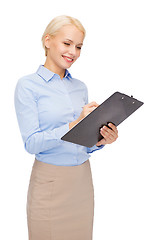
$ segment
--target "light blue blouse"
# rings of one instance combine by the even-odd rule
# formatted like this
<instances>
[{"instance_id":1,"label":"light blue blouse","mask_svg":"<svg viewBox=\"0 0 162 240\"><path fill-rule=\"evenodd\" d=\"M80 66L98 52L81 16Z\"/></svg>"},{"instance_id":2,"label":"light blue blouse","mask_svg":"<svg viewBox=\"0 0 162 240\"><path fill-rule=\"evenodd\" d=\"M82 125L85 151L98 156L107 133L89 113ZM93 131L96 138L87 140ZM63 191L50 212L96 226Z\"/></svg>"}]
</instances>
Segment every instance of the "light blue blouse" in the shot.
<instances>
[{"instance_id":1,"label":"light blue blouse","mask_svg":"<svg viewBox=\"0 0 162 240\"><path fill-rule=\"evenodd\" d=\"M86 161L90 157L90 153L103 147L103 145L99 147L95 145L91 148L86 147L61 140L61 138L65 133L69 131L69 123L77 119L82 111L82 107L88 103L88 94L86 85L82 81L72 78L71 74L66 69L65 77L61 80L59 75L56 74L46 68L42 65L40 65L36 73L30 74L19 79L15 91L15 106L18 122L25 148L29 153L34 154L37 160L54 165L67 166L72 166L79 165Z\"/></svg>"}]
</instances>

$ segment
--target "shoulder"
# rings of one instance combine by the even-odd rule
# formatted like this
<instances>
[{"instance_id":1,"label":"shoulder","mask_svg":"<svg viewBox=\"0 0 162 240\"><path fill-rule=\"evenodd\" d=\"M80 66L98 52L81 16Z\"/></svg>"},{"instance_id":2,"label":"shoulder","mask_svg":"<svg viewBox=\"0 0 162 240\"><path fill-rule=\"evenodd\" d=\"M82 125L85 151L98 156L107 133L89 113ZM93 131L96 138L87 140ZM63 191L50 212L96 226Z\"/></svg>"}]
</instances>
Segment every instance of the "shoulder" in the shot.
<instances>
[{"instance_id":1,"label":"shoulder","mask_svg":"<svg viewBox=\"0 0 162 240\"><path fill-rule=\"evenodd\" d=\"M36 82L37 78L37 74L35 73L27 75L20 77L22 78L19 78L16 85L18 86L16 87L25 87L30 86Z\"/></svg>"},{"instance_id":2,"label":"shoulder","mask_svg":"<svg viewBox=\"0 0 162 240\"><path fill-rule=\"evenodd\" d=\"M71 78L71 80L72 84L80 87L86 90L87 92L87 88L86 84L82 81L76 78Z\"/></svg>"},{"instance_id":3,"label":"shoulder","mask_svg":"<svg viewBox=\"0 0 162 240\"><path fill-rule=\"evenodd\" d=\"M23 76L22 77L18 79L15 89L15 97L21 96L21 97L25 98L27 96L31 96L35 98L37 97L37 93L36 88L37 90L37 84L38 80L37 79L38 77L36 73L31 73L33 74L30 74Z\"/></svg>"},{"instance_id":4,"label":"shoulder","mask_svg":"<svg viewBox=\"0 0 162 240\"><path fill-rule=\"evenodd\" d=\"M36 98L38 97L38 93L39 85L41 85L40 78L36 73L31 73L33 74L30 74L23 76L22 77L18 79L15 89L15 95L20 94L26 96L24 95L29 95L29 94L34 96Z\"/></svg>"}]
</instances>

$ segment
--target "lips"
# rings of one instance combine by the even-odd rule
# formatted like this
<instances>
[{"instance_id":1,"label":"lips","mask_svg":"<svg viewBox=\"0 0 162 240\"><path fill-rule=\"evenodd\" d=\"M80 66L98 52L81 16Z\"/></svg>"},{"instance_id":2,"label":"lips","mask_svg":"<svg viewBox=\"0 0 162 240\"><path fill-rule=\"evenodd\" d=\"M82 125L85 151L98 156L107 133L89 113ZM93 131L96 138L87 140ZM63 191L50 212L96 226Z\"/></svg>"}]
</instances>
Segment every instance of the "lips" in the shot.
<instances>
[{"instance_id":1,"label":"lips","mask_svg":"<svg viewBox=\"0 0 162 240\"><path fill-rule=\"evenodd\" d=\"M63 56L65 55L61 56L68 62L70 63L73 62L74 59L67 56Z\"/></svg>"}]
</instances>

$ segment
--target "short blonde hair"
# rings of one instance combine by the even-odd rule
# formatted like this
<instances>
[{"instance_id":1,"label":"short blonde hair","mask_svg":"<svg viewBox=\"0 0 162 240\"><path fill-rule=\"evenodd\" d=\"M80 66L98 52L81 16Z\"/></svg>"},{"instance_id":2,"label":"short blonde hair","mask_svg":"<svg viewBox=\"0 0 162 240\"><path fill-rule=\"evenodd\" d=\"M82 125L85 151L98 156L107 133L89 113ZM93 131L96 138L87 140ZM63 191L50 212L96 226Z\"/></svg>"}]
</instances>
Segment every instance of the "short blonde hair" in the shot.
<instances>
[{"instance_id":1,"label":"short blonde hair","mask_svg":"<svg viewBox=\"0 0 162 240\"><path fill-rule=\"evenodd\" d=\"M58 16L51 20L51 21L47 26L42 36L42 43L43 47L45 50L45 56L47 56L47 49L45 45L45 37L48 33L51 36L57 36L55 35L59 32L60 28L66 25L67 25L71 24L75 26L82 32L83 32L85 38L86 32L83 26L79 20L75 18L69 16L63 15L60 16Z\"/></svg>"}]
</instances>

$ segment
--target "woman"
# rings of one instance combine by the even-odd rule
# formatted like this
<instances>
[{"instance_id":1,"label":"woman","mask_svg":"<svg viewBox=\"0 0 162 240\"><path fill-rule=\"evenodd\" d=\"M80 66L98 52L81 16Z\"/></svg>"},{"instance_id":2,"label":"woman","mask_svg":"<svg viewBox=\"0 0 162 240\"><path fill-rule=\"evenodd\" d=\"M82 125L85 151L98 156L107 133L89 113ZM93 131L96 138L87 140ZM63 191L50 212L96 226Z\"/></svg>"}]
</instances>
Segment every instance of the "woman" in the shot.
<instances>
[{"instance_id":1,"label":"woman","mask_svg":"<svg viewBox=\"0 0 162 240\"><path fill-rule=\"evenodd\" d=\"M83 118L99 105L95 102L88 103L88 98L86 85L82 82L72 77L67 69L77 60L80 55L85 35L85 31L82 25L78 20L68 16L60 16L53 19L48 25L42 37L42 41L45 52L46 60L44 64L39 66L37 72L23 77L18 81L15 92L15 107L19 125L25 148L28 152L35 155L35 161L33 167L28 191L27 208L27 213L29 237L30 240L88 240L92 239L93 220L94 208L94 198L93 185L89 160L89 154L96 150L100 149L105 145L113 142L118 138L118 133L117 129L114 125L110 124L111 129L105 126L101 129L103 139L91 148L84 147L79 145L63 141L61 137Z\"/></svg>"}]
</instances>

